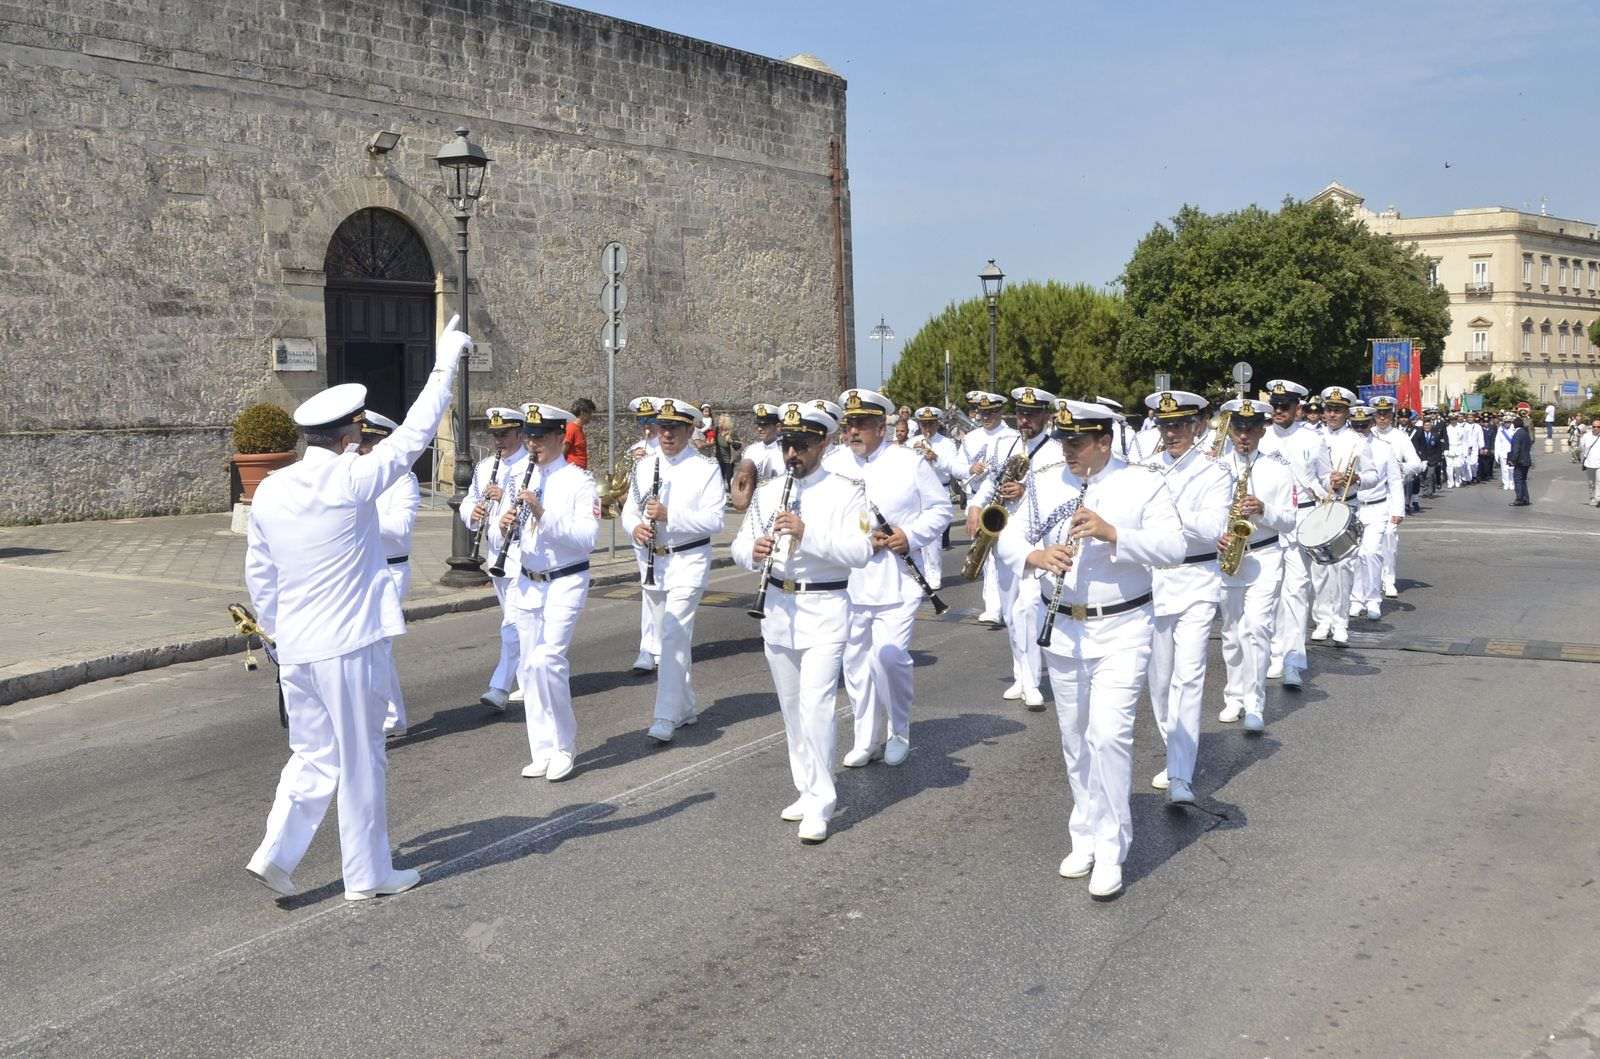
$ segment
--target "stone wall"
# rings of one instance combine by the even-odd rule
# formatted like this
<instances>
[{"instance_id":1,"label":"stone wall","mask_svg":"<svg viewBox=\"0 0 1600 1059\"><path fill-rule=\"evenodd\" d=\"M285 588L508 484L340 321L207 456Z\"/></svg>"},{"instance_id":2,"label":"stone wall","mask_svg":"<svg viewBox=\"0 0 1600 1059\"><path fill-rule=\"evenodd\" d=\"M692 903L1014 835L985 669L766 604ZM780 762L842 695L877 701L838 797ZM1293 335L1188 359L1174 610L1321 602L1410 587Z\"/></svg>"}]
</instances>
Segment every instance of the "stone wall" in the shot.
<instances>
[{"instance_id":1,"label":"stone wall","mask_svg":"<svg viewBox=\"0 0 1600 1059\"><path fill-rule=\"evenodd\" d=\"M431 157L462 123L493 158L485 199L472 225L472 333L493 348L493 370L471 375L472 405L593 398L605 413L606 362L598 347L599 248L615 238L629 249L629 346L617 360L618 400L657 390L730 408L796 393L835 394L853 373L847 185L836 208L830 158L845 156L845 82L836 76L549 3L414 0L173 0L55 0L47 6L0 0L0 215L0 511L0 522L222 509L229 489L219 425L257 399L291 406L326 383L323 257L332 231L354 210L374 206L399 212L422 234L437 270L438 322L454 311L457 283L453 225ZM126 453L119 482L80 480L86 495L63 501L54 495L87 435ZM310 338L320 351L318 372L274 374L267 363L272 338ZM381 129L402 134L399 149L375 158L364 146ZM844 267L835 267L835 215L843 219ZM836 312L836 284L843 284L843 328Z\"/></svg>"}]
</instances>

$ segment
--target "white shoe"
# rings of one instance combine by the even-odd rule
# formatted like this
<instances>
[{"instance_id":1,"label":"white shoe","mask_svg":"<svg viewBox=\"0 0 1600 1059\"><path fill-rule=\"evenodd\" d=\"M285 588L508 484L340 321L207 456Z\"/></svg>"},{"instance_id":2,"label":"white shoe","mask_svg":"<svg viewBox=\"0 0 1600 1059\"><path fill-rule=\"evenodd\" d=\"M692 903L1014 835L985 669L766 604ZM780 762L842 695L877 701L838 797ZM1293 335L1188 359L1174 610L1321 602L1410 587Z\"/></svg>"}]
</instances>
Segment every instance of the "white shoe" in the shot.
<instances>
[{"instance_id":1,"label":"white shoe","mask_svg":"<svg viewBox=\"0 0 1600 1059\"><path fill-rule=\"evenodd\" d=\"M1043 710L1044 706L1044 702L1042 694L1040 690L1036 688L1024 689L1023 700L1025 707L1032 711L1038 712Z\"/></svg>"},{"instance_id":2,"label":"white shoe","mask_svg":"<svg viewBox=\"0 0 1600 1059\"><path fill-rule=\"evenodd\" d=\"M509 699L508 693L504 690L491 687L480 698L480 702L497 712L504 713Z\"/></svg>"},{"instance_id":3,"label":"white shoe","mask_svg":"<svg viewBox=\"0 0 1600 1059\"><path fill-rule=\"evenodd\" d=\"M1243 711L1242 705L1237 703L1225 702L1225 707L1218 713L1218 720L1223 723L1232 723L1238 720Z\"/></svg>"},{"instance_id":4,"label":"white shoe","mask_svg":"<svg viewBox=\"0 0 1600 1059\"><path fill-rule=\"evenodd\" d=\"M553 782L561 780L571 775L575 766L574 755L563 751L556 751L551 754L545 776L547 780Z\"/></svg>"},{"instance_id":5,"label":"white shoe","mask_svg":"<svg viewBox=\"0 0 1600 1059\"><path fill-rule=\"evenodd\" d=\"M910 745L907 739L896 736L891 736L888 741L884 750L883 759L886 765L895 766L903 764L909 755Z\"/></svg>"},{"instance_id":6,"label":"white shoe","mask_svg":"<svg viewBox=\"0 0 1600 1059\"><path fill-rule=\"evenodd\" d=\"M508 701L512 703L521 703L525 701L525 697L523 689L519 687L508 694Z\"/></svg>"},{"instance_id":7,"label":"white shoe","mask_svg":"<svg viewBox=\"0 0 1600 1059\"><path fill-rule=\"evenodd\" d=\"M540 756L522 769L521 774L522 778L538 778L546 775L550 760L548 756Z\"/></svg>"},{"instance_id":8,"label":"white shoe","mask_svg":"<svg viewBox=\"0 0 1600 1059\"><path fill-rule=\"evenodd\" d=\"M978 622L995 626L1000 626L1004 624L1000 616L992 612L982 612L977 619Z\"/></svg>"},{"instance_id":9,"label":"white shoe","mask_svg":"<svg viewBox=\"0 0 1600 1059\"><path fill-rule=\"evenodd\" d=\"M1385 598L1398 598L1397 585L1392 581L1386 581L1383 586L1382 593Z\"/></svg>"},{"instance_id":10,"label":"white shoe","mask_svg":"<svg viewBox=\"0 0 1600 1059\"><path fill-rule=\"evenodd\" d=\"M1109 898L1120 892L1123 886L1121 865L1106 861L1098 861L1094 864L1088 889L1093 898Z\"/></svg>"},{"instance_id":11,"label":"white shoe","mask_svg":"<svg viewBox=\"0 0 1600 1059\"><path fill-rule=\"evenodd\" d=\"M1381 605L1377 603L1369 603L1366 608L1365 613L1368 620L1376 621L1381 620Z\"/></svg>"},{"instance_id":12,"label":"white shoe","mask_svg":"<svg viewBox=\"0 0 1600 1059\"><path fill-rule=\"evenodd\" d=\"M649 652L641 650L632 666L632 671L640 673L646 673L654 671L656 667L656 661L654 656Z\"/></svg>"},{"instance_id":13,"label":"white shoe","mask_svg":"<svg viewBox=\"0 0 1600 1059\"><path fill-rule=\"evenodd\" d=\"M1243 730L1250 734L1261 734L1264 729L1264 717L1260 710L1246 712L1243 723Z\"/></svg>"},{"instance_id":14,"label":"white shoe","mask_svg":"<svg viewBox=\"0 0 1600 1059\"><path fill-rule=\"evenodd\" d=\"M1348 617L1360 617L1363 608L1361 603L1353 601L1349 604L1348 613Z\"/></svg>"},{"instance_id":15,"label":"white shoe","mask_svg":"<svg viewBox=\"0 0 1600 1059\"><path fill-rule=\"evenodd\" d=\"M1024 691L1020 681L1016 681L1007 688L1003 693L1003 699L1008 700L1021 700L1024 696Z\"/></svg>"},{"instance_id":16,"label":"white shoe","mask_svg":"<svg viewBox=\"0 0 1600 1059\"><path fill-rule=\"evenodd\" d=\"M799 823L804 817L804 799L800 799L785 807L779 815L782 821Z\"/></svg>"},{"instance_id":17,"label":"white shoe","mask_svg":"<svg viewBox=\"0 0 1600 1059\"><path fill-rule=\"evenodd\" d=\"M1284 676L1285 667L1282 659L1277 659L1270 662L1266 674L1267 679L1278 679Z\"/></svg>"},{"instance_id":18,"label":"white shoe","mask_svg":"<svg viewBox=\"0 0 1600 1059\"><path fill-rule=\"evenodd\" d=\"M674 726L672 722L664 719L656 719L648 729L647 734L653 739L664 744L672 742L674 737Z\"/></svg>"},{"instance_id":19,"label":"white shoe","mask_svg":"<svg viewBox=\"0 0 1600 1059\"><path fill-rule=\"evenodd\" d=\"M1153 776L1150 782L1152 788L1159 790L1165 790L1169 788L1169 780L1167 771L1165 769Z\"/></svg>"},{"instance_id":20,"label":"white shoe","mask_svg":"<svg viewBox=\"0 0 1600 1059\"><path fill-rule=\"evenodd\" d=\"M1083 878L1089 874L1094 864L1094 856L1092 850L1085 849L1081 851L1075 850L1061 861L1058 872L1062 877L1072 879Z\"/></svg>"},{"instance_id":21,"label":"white shoe","mask_svg":"<svg viewBox=\"0 0 1600 1059\"><path fill-rule=\"evenodd\" d=\"M825 841L828 836L828 822L820 817L807 817L802 820L798 829L798 836L801 842L807 844L816 844Z\"/></svg>"},{"instance_id":22,"label":"white shoe","mask_svg":"<svg viewBox=\"0 0 1600 1059\"><path fill-rule=\"evenodd\" d=\"M866 750L852 749L842 758L842 765L850 768L862 767L882 757L884 753L884 746L874 746Z\"/></svg>"},{"instance_id":23,"label":"white shoe","mask_svg":"<svg viewBox=\"0 0 1600 1059\"><path fill-rule=\"evenodd\" d=\"M246 865L247 872L282 897L291 897L299 893L298 888L289 874L269 861L263 860L253 860Z\"/></svg>"},{"instance_id":24,"label":"white shoe","mask_svg":"<svg viewBox=\"0 0 1600 1059\"><path fill-rule=\"evenodd\" d=\"M698 713L691 713L682 720L678 722L677 726L682 727L693 726L697 724L698 720Z\"/></svg>"},{"instance_id":25,"label":"white shoe","mask_svg":"<svg viewBox=\"0 0 1600 1059\"><path fill-rule=\"evenodd\" d=\"M1335 645L1340 646L1347 646L1349 642L1348 632L1347 628L1339 628L1332 631L1332 640Z\"/></svg>"},{"instance_id":26,"label":"white shoe","mask_svg":"<svg viewBox=\"0 0 1600 1059\"><path fill-rule=\"evenodd\" d=\"M1298 690L1302 688L1303 674L1299 668L1293 666L1285 665L1283 669L1282 683L1284 688Z\"/></svg>"},{"instance_id":27,"label":"white shoe","mask_svg":"<svg viewBox=\"0 0 1600 1059\"><path fill-rule=\"evenodd\" d=\"M1194 795L1189 782L1179 778L1173 778L1168 793L1169 804L1176 805L1194 805Z\"/></svg>"},{"instance_id":28,"label":"white shoe","mask_svg":"<svg viewBox=\"0 0 1600 1059\"><path fill-rule=\"evenodd\" d=\"M420 873L414 869L401 869L395 871L387 880L374 889L368 890L346 890L344 896L346 901L356 901L397 894L413 888L420 882Z\"/></svg>"},{"instance_id":29,"label":"white shoe","mask_svg":"<svg viewBox=\"0 0 1600 1059\"><path fill-rule=\"evenodd\" d=\"M1311 639L1314 641L1322 641L1328 638L1331 626L1327 623L1318 623L1313 629L1311 633Z\"/></svg>"}]
</instances>

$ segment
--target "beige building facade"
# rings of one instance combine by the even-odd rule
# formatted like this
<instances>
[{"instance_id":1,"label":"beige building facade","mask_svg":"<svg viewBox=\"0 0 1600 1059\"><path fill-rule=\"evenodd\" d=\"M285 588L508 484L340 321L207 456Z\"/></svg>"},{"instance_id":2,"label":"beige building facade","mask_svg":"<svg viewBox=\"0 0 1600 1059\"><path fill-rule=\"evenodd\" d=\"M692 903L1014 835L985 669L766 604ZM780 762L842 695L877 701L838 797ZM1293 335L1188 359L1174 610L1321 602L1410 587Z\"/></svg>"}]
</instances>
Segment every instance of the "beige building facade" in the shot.
<instances>
[{"instance_id":1,"label":"beige building facade","mask_svg":"<svg viewBox=\"0 0 1600 1059\"><path fill-rule=\"evenodd\" d=\"M1468 208L1437 216L1403 217L1392 206L1377 213L1367 208L1361 195L1332 182L1310 201L1332 200L1346 206L1372 230L1414 245L1433 262L1432 280L1449 291L1451 322L1440 369L1423 380L1424 403L1446 401L1470 391L1474 379L1487 372L1499 377L1519 376L1538 400L1574 407L1600 386L1600 348L1589 342L1588 328L1600 315L1600 225L1500 207Z\"/></svg>"}]
</instances>

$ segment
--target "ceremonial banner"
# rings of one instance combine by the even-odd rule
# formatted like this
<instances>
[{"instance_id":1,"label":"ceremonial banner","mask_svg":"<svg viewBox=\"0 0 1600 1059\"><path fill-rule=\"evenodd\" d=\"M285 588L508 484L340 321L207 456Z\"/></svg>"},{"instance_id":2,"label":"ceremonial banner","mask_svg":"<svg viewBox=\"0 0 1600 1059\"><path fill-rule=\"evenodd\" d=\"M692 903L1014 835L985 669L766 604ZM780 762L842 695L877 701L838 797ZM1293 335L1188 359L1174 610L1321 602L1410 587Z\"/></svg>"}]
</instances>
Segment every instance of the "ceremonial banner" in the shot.
<instances>
[{"instance_id":1,"label":"ceremonial banner","mask_svg":"<svg viewBox=\"0 0 1600 1059\"><path fill-rule=\"evenodd\" d=\"M1479 412L1483 411L1484 399L1483 395L1474 393L1462 394L1460 398L1460 410L1464 412Z\"/></svg>"},{"instance_id":2,"label":"ceremonial banner","mask_svg":"<svg viewBox=\"0 0 1600 1059\"><path fill-rule=\"evenodd\" d=\"M1376 386L1389 386L1402 408L1419 409L1421 404L1421 383L1420 362L1411 339L1371 340L1372 356L1372 384Z\"/></svg>"},{"instance_id":3,"label":"ceremonial banner","mask_svg":"<svg viewBox=\"0 0 1600 1059\"><path fill-rule=\"evenodd\" d=\"M1397 399L1396 387L1389 385L1358 386L1358 394L1361 404L1371 405L1373 399L1379 396L1386 396Z\"/></svg>"}]
</instances>

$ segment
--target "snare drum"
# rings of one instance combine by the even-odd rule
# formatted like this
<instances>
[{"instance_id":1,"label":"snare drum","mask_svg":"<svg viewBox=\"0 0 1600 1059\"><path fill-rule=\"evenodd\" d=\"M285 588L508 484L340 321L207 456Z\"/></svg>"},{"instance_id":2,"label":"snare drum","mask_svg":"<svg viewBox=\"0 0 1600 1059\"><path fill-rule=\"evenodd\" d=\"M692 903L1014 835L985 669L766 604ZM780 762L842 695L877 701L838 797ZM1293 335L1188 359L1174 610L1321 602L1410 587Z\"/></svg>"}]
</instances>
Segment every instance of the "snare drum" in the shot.
<instances>
[{"instance_id":1,"label":"snare drum","mask_svg":"<svg viewBox=\"0 0 1600 1059\"><path fill-rule=\"evenodd\" d=\"M1299 542L1317 563L1327 565L1338 563L1355 552L1361 542L1362 528L1350 507L1342 503L1324 503L1308 512L1298 527Z\"/></svg>"}]
</instances>

